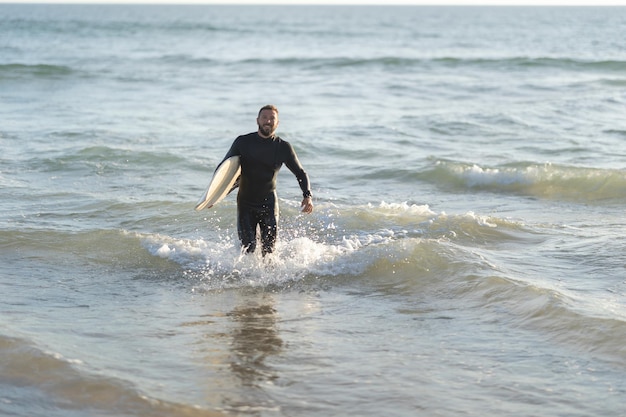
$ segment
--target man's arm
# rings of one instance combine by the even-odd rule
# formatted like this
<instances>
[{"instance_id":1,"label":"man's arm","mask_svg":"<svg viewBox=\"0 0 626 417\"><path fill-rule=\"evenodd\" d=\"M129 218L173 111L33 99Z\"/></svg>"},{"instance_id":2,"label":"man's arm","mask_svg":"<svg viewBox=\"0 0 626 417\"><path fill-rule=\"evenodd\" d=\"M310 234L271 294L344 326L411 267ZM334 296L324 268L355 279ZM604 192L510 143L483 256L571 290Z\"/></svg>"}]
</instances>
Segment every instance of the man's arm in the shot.
<instances>
[{"instance_id":1,"label":"man's arm","mask_svg":"<svg viewBox=\"0 0 626 417\"><path fill-rule=\"evenodd\" d=\"M293 147L289 144L287 144L289 148L289 155L285 163L287 167L296 177L304 197L301 204L302 212L307 213L311 213L313 209L312 197L310 189L310 183L308 175L300 163Z\"/></svg>"}]
</instances>

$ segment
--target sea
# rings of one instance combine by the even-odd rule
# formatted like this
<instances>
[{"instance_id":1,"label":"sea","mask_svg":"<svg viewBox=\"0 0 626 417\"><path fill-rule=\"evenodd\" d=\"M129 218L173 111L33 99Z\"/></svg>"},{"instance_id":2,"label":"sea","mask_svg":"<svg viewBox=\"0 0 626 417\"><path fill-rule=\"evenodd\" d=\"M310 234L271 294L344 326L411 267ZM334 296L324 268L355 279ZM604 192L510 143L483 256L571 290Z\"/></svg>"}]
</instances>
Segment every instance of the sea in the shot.
<instances>
[{"instance_id":1,"label":"sea","mask_svg":"<svg viewBox=\"0 0 626 417\"><path fill-rule=\"evenodd\" d=\"M83 5L1 4L0 13L0 415L26 417L329 417L333 416L388 417L551 417L626 416L626 7ZM242 254L237 236L235 192L210 210L193 210L235 137L256 130L257 111L268 103L280 110L279 135L292 144L311 180L315 209L309 216L300 212L302 193L287 167L279 172L280 230L275 254Z\"/></svg>"}]
</instances>

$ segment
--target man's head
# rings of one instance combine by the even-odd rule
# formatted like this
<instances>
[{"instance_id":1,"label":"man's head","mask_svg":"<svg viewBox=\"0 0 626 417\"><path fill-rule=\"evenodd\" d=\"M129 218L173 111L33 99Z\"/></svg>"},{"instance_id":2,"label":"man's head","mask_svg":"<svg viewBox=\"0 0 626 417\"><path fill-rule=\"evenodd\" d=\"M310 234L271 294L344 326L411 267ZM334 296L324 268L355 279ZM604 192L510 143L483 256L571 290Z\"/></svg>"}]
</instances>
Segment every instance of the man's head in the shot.
<instances>
[{"instance_id":1,"label":"man's head","mask_svg":"<svg viewBox=\"0 0 626 417\"><path fill-rule=\"evenodd\" d=\"M264 105L260 110L257 117L258 133L263 137L271 137L274 133L279 123L278 113L278 109L273 105Z\"/></svg>"}]
</instances>

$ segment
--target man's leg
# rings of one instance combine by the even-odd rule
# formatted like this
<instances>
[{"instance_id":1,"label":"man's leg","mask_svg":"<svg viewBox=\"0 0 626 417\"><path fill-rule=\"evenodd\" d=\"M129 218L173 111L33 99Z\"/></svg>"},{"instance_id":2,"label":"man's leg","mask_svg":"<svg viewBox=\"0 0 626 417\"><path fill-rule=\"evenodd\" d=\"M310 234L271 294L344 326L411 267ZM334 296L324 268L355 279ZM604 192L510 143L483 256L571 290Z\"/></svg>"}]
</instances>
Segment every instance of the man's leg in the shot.
<instances>
[{"instance_id":1,"label":"man's leg","mask_svg":"<svg viewBox=\"0 0 626 417\"><path fill-rule=\"evenodd\" d=\"M257 220L254 211L247 208L238 207L237 214L237 223L238 235L242 246L246 251L248 253L253 253L256 248L256 234Z\"/></svg>"},{"instance_id":2,"label":"man's leg","mask_svg":"<svg viewBox=\"0 0 626 417\"><path fill-rule=\"evenodd\" d=\"M275 193L268 199L268 203L259 219L259 224L260 226L263 255L274 252L278 229L277 228L279 211L278 202Z\"/></svg>"},{"instance_id":3,"label":"man's leg","mask_svg":"<svg viewBox=\"0 0 626 417\"><path fill-rule=\"evenodd\" d=\"M261 219L259 224L260 226L262 246L262 254L265 255L273 252L275 245L277 237L277 219L274 213L266 213Z\"/></svg>"}]
</instances>

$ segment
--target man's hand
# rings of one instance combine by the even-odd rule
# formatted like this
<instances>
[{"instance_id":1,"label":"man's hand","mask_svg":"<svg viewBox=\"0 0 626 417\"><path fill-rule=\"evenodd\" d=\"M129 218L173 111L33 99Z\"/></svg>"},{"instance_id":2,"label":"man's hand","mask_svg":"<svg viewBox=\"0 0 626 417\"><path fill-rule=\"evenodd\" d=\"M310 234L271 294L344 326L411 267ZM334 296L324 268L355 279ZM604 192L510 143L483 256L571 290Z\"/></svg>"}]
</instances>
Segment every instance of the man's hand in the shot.
<instances>
[{"instance_id":1,"label":"man's hand","mask_svg":"<svg viewBox=\"0 0 626 417\"><path fill-rule=\"evenodd\" d=\"M313 206L312 199L311 197L307 197L303 199L301 205L302 209L301 211L308 214L312 212L313 210Z\"/></svg>"}]
</instances>

